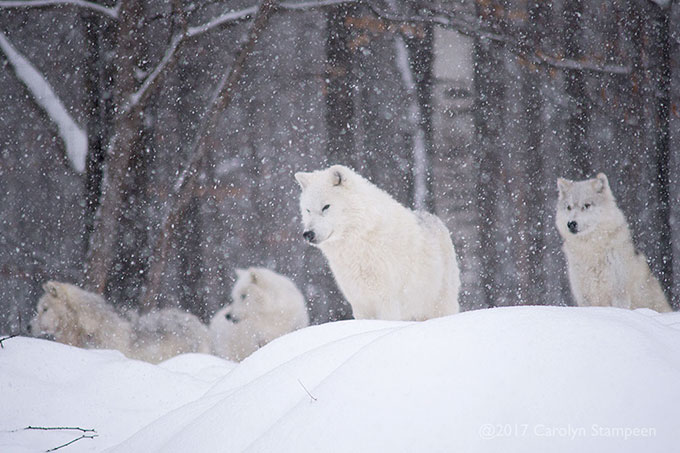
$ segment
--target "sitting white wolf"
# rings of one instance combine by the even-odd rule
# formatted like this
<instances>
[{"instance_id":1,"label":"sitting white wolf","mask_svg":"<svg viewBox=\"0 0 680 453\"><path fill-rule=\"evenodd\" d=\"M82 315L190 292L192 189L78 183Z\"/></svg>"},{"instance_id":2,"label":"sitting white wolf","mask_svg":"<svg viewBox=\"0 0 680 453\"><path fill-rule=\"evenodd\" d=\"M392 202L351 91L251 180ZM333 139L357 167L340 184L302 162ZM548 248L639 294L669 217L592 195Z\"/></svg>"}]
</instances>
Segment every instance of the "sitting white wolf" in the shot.
<instances>
[{"instance_id":1,"label":"sitting white wolf","mask_svg":"<svg viewBox=\"0 0 680 453\"><path fill-rule=\"evenodd\" d=\"M232 290L232 303L221 309L213 316L210 325L210 331L212 339L212 350L214 354L231 360L240 361L269 342L285 334L309 325L309 318L303 295L292 281L284 276L265 268L251 267L246 270L236 269L238 278Z\"/></svg>"},{"instance_id":2,"label":"sitting white wolf","mask_svg":"<svg viewBox=\"0 0 680 453\"><path fill-rule=\"evenodd\" d=\"M336 165L327 169L308 173L298 172L295 176L302 189L300 204L305 238L313 245L319 247L326 257L339 287L352 307L355 319L422 320L457 313L459 309L458 296L460 280L456 255L449 231L439 218L427 212L411 210L403 206L386 193L347 167Z\"/></svg>"},{"instance_id":3,"label":"sitting white wolf","mask_svg":"<svg viewBox=\"0 0 680 453\"><path fill-rule=\"evenodd\" d=\"M196 316L176 309L165 309L142 316L137 316L131 321L121 316L100 296L67 283L50 281L43 285L45 293L38 302L36 314L29 327L34 336L49 335L59 342L83 348L116 349L129 357L156 363L182 353L195 352L210 353L210 347L208 329Z\"/></svg>"},{"instance_id":4,"label":"sitting white wolf","mask_svg":"<svg viewBox=\"0 0 680 453\"><path fill-rule=\"evenodd\" d=\"M643 254L635 250L630 231L623 213L617 206L606 176L600 172L596 178L577 182L558 178L559 195L556 218L556 225L564 241L563 248L567 259L570 284L575 301L580 306L610 306L633 309L646 307L661 312L672 311L658 281L652 274Z\"/></svg>"}]
</instances>

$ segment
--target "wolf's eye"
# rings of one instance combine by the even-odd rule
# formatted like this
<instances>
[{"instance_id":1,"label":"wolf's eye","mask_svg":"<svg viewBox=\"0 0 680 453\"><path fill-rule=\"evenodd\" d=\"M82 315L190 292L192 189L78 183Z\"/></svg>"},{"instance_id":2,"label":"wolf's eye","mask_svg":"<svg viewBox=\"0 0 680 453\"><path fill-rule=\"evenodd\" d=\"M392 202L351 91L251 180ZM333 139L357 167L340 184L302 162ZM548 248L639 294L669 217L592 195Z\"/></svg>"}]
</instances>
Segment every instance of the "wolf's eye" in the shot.
<instances>
[{"instance_id":1,"label":"wolf's eye","mask_svg":"<svg viewBox=\"0 0 680 453\"><path fill-rule=\"evenodd\" d=\"M245 300L247 295L244 293L242 294L241 294L240 298L242 299L240 300Z\"/></svg>"},{"instance_id":2,"label":"wolf's eye","mask_svg":"<svg viewBox=\"0 0 680 453\"><path fill-rule=\"evenodd\" d=\"M589 203L585 203L584 205L584 209L589 209L592 205Z\"/></svg>"},{"instance_id":3,"label":"wolf's eye","mask_svg":"<svg viewBox=\"0 0 680 453\"><path fill-rule=\"evenodd\" d=\"M568 205L567 208L568 211L571 211L572 210L572 206L570 205Z\"/></svg>"},{"instance_id":4,"label":"wolf's eye","mask_svg":"<svg viewBox=\"0 0 680 453\"><path fill-rule=\"evenodd\" d=\"M324 212L329 209L330 205L328 204L327 204L322 208L322 212Z\"/></svg>"}]
</instances>

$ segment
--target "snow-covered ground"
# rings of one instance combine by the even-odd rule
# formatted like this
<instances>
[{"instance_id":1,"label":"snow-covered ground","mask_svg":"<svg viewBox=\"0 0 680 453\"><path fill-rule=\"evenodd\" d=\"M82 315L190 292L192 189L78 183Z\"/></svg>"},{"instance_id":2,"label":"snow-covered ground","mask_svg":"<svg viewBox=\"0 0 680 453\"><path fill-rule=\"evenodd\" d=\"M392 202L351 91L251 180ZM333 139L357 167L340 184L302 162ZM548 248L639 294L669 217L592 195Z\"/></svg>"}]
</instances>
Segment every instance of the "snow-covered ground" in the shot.
<instances>
[{"instance_id":1,"label":"snow-covered ground","mask_svg":"<svg viewBox=\"0 0 680 453\"><path fill-rule=\"evenodd\" d=\"M22 430L28 426L73 426L96 429L97 438L79 440L59 451L163 452L212 451L305 452L441 451L482 452L573 452L678 451L680 440L680 313L659 315L648 310L628 311L610 308L518 307L475 311L419 323L372 321L346 321L307 328L276 340L237 365L210 356L190 355L177 357L157 366L128 359L112 351L87 351L37 339L11 338L0 351L0 452L42 452L81 436L81 432Z\"/></svg>"}]
</instances>

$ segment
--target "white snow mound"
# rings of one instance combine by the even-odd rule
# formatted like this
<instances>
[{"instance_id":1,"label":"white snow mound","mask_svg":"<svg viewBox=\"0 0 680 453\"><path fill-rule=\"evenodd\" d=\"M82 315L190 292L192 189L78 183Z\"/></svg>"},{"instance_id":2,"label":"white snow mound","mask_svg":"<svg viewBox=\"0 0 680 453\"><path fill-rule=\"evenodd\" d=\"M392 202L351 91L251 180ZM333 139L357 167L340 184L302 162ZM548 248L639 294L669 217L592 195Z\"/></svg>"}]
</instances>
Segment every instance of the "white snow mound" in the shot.
<instances>
[{"instance_id":1,"label":"white snow mound","mask_svg":"<svg viewBox=\"0 0 680 453\"><path fill-rule=\"evenodd\" d=\"M36 339L12 338L0 352L0 451L45 451L81 435L73 432L40 432L19 430L27 425L95 427L99 438L81 440L67 447L69 452L102 451L133 453L205 451L254 452L440 452L577 452L677 451L680 439L677 423L680 418L680 315L606 308L517 307L469 312L420 323L373 321L347 321L306 328L275 340L238 365L193 353L156 365L130 360L112 351L88 351Z\"/></svg>"},{"instance_id":2,"label":"white snow mound","mask_svg":"<svg viewBox=\"0 0 680 453\"><path fill-rule=\"evenodd\" d=\"M312 327L283 337L251 356L200 399L157 420L111 451L116 452L184 452L188 451L317 452L383 451L574 452L676 451L680 438L677 423L680 418L680 332L659 322L665 315L599 308L517 307L475 311L420 323L352 321Z\"/></svg>"}]
</instances>

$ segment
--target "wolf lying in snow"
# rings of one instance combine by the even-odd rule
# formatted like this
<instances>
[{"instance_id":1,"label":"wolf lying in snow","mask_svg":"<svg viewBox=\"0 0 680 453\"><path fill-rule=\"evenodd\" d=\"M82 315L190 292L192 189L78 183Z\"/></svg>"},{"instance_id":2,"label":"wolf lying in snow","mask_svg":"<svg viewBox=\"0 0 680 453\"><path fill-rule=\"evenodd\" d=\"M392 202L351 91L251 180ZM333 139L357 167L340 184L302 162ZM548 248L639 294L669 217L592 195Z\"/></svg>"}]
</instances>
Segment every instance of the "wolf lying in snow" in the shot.
<instances>
[{"instance_id":1,"label":"wolf lying in snow","mask_svg":"<svg viewBox=\"0 0 680 453\"><path fill-rule=\"evenodd\" d=\"M83 348L114 349L121 351L128 357L152 362L159 362L182 353L193 352L210 353L210 345L207 327L194 315L175 309L165 309L137 317L131 321L120 316L101 296L88 292L70 284L53 281L49 281L43 286L45 293L38 302L37 313L29 326L33 335L49 335L59 342Z\"/></svg>"},{"instance_id":2,"label":"wolf lying in snow","mask_svg":"<svg viewBox=\"0 0 680 453\"><path fill-rule=\"evenodd\" d=\"M211 320L210 329L214 354L229 359L239 361L248 356L260 347L280 336L309 325L309 319L303 295L291 280L286 277L265 268L253 267L246 270L236 269L238 278L232 290L232 303L218 311Z\"/></svg>"},{"instance_id":3,"label":"wolf lying in snow","mask_svg":"<svg viewBox=\"0 0 680 453\"><path fill-rule=\"evenodd\" d=\"M347 167L336 165L327 169L308 173L299 172L295 176L302 189L300 205L304 230L303 236L313 245L319 247L326 257L337 282L353 310L356 319L421 320L457 313L459 309L458 296L460 281L457 259L448 229L438 217L423 211L413 211L401 205L389 195Z\"/></svg>"},{"instance_id":4,"label":"wolf lying in snow","mask_svg":"<svg viewBox=\"0 0 680 453\"><path fill-rule=\"evenodd\" d=\"M578 306L610 306L633 309L647 307L663 313L671 310L659 283L650 271L644 255L635 250L630 231L623 213L617 206L606 176L600 172L596 178L577 182L558 178L559 195L556 218L557 228L564 241L563 247L568 263L568 271L572 293Z\"/></svg>"}]
</instances>

